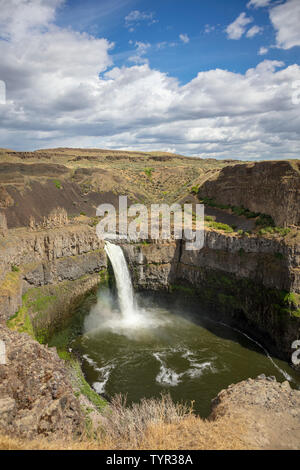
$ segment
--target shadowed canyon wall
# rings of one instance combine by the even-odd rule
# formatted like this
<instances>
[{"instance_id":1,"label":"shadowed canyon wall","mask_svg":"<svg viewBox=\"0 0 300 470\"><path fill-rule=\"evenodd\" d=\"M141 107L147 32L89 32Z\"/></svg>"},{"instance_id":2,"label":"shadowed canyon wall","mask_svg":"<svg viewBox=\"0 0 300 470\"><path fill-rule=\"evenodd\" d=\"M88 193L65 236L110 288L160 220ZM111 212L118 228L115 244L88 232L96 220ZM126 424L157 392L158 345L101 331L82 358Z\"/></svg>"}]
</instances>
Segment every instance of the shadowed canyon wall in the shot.
<instances>
[{"instance_id":1,"label":"shadowed canyon wall","mask_svg":"<svg viewBox=\"0 0 300 470\"><path fill-rule=\"evenodd\" d=\"M295 225L300 225L300 160L285 161L257 162L239 165L225 167L217 172L200 186L199 195L202 198L211 198L220 203L235 206L242 206L254 212L263 213L270 215L278 226Z\"/></svg>"}]
</instances>

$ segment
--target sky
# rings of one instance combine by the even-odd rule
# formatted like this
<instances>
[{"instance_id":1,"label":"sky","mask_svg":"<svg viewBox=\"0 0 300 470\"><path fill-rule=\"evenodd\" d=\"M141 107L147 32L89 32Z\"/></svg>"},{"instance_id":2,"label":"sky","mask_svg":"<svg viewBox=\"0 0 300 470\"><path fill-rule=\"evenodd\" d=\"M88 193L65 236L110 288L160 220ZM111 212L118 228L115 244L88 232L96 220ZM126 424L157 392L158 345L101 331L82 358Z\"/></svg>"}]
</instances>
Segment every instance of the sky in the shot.
<instances>
[{"instance_id":1,"label":"sky","mask_svg":"<svg viewBox=\"0 0 300 470\"><path fill-rule=\"evenodd\" d=\"M291 158L300 158L300 0L23 0L0 0L0 147L22 150L55 147L73 147L168 151L204 158L235 158L247 160Z\"/></svg>"}]
</instances>

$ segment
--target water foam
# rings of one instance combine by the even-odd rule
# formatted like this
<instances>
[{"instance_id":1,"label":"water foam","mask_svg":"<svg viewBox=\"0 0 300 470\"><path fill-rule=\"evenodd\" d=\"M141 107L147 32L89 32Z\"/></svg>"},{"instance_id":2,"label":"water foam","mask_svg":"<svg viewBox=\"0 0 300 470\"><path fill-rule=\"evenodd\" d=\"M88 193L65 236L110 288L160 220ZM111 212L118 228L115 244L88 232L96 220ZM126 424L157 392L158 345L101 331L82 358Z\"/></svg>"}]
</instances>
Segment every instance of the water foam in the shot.
<instances>
[{"instance_id":1,"label":"water foam","mask_svg":"<svg viewBox=\"0 0 300 470\"><path fill-rule=\"evenodd\" d=\"M152 330L153 330L168 322L168 320L160 318L153 311L139 308L135 298L131 279L124 254L121 247L106 241L105 246L105 250L111 262L115 275L119 305L119 309L115 307L113 298L109 290L102 290L97 300L97 304L91 308L90 313L84 323L84 329L85 333L97 333L97 331L110 331L115 334L128 336L132 339L136 339Z\"/></svg>"},{"instance_id":2,"label":"water foam","mask_svg":"<svg viewBox=\"0 0 300 470\"><path fill-rule=\"evenodd\" d=\"M206 371L213 373L217 373L217 369L213 365L213 361L198 362L194 355L192 351L181 349L183 348L170 348L169 350L162 352L157 352L152 354L157 360L160 364L160 368L159 372L156 377L157 382L163 385L177 386L181 382L183 378L188 376L190 379L199 378ZM178 373L167 366L167 361L162 357L172 353L177 353L180 352L182 358L187 359L189 363L189 367L185 372Z\"/></svg>"},{"instance_id":3,"label":"water foam","mask_svg":"<svg viewBox=\"0 0 300 470\"><path fill-rule=\"evenodd\" d=\"M105 387L109 379L109 378L111 371L115 368L114 364L108 364L103 367L98 367L95 361L92 359L86 354L82 356L94 370L95 371L99 373L98 380L92 384L92 386L96 392L100 394L105 392Z\"/></svg>"},{"instance_id":4,"label":"water foam","mask_svg":"<svg viewBox=\"0 0 300 470\"><path fill-rule=\"evenodd\" d=\"M167 367L165 363L161 357L161 353L153 353L153 355L157 360L160 364L160 370L156 377L156 381L161 384L164 385L177 386L180 382L182 380L180 380L183 375L183 373L179 374Z\"/></svg>"},{"instance_id":5,"label":"water foam","mask_svg":"<svg viewBox=\"0 0 300 470\"><path fill-rule=\"evenodd\" d=\"M93 383L92 386L97 393L101 394L105 392L105 388L110 376L110 374L112 370L114 367L113 365L107 365L103 367L99 369L98 369L102 376L100 381L100 378L98 378L98 381Z\"/></svg>"}]
</instances>

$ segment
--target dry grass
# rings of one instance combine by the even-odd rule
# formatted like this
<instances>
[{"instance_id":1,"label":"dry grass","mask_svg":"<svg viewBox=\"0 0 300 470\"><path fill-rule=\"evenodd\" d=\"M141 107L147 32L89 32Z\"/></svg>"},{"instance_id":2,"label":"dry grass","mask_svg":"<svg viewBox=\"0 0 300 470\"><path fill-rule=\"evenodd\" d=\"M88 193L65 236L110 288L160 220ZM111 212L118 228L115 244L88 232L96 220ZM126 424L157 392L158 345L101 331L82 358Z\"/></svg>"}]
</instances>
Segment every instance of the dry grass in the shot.
<instances>
[{"instance_id":1,"label":"dry grass","mask_svg":"<svg viewBox=\"0 0 300 470\"><path fill-rule=\"evenodd\" d=\"M54 440L48 440L44 437L36 440L27 441L8 437L0 436L0 449L5 450L105 450L123 450L127 449L144 450L221 450L226 449L231 450L246 449L247 445L242 437L245 433L245 426L240 419L232 417L228 418L223 416L214 421L204 420L194 415L191 408L185 405L174 404L168 394L159 399L141 400L141 402L126 408L126 401L119 395L113 401L109 410L103 418L101 426L91 437L84 435L80 439L69 441L64 439Z\"/></svg>"},{"instance_id":2,"label":"dry grass","mask_svg":"<svg viewBox=\"0 0 300 470\"><path fill-rule=\"evenodd\" d=\"M147 203L157 201L173 202L188 195L192 186L199 185L203 178L207 179L206 171L219 170L229 163L212 159L204 159L190 158L179 155L162 152L140 152L118 151L98 149L59 149L46 149L34 152L24 152L0 151L0 164L5 162L26 164L43 163L49 165L64 165L68 172L61 176L63 192L63 181L75 182L83 187L89 188L87 192L94 191L102 193L111 191L116 194L127 194L132 200ZM28 181L29 185L33 181L53 180L53 176L41 175L31 176ZM92 174L80 173L73 179L76 170L83 168L93 170ZM18 175L18 183L22 191L25 187L25 177ZM154 168L150 179L145 173L146 168ZM10 183L16 183L16 176L12 173ZM7 179L0 182L4 185L8 183Z\"/></svg>"},{"instance_id":3,"label":"dry grass","mask_svg":"<svg viewBox=\"0 0 300 470\"><path fill-rule=\"evenodd\" d=\"M115 444L120 443L123 448L128 445L132 448L139 448L142 442L144 442L151 427L161 426L171 424L178 424L184 419L188 417L192 414L192 409L186 405L174 403L168 394L162 395L161 399L142 399L139 403L135 403L128 407L126 405L126 399L119 394L113 399L110 407L105 415L102 431L102 436Z\"/></svg>"}]
</instances>

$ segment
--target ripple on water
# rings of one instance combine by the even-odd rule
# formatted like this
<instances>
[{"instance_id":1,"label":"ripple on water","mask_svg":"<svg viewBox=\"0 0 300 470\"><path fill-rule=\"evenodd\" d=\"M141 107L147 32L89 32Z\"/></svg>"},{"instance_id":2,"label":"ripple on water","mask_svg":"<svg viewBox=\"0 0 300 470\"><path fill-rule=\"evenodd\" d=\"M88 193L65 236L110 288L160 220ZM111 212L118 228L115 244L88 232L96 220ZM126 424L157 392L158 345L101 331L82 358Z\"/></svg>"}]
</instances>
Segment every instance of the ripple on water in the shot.
<instances>
[{"instance_id":1,"label":"ripple on water","mask_svg":"<svg viewBox=\"0 0 300 470\"><path fill-rule=\"evenodd\" d=\"M102 394L106 392L105 388L110 376L110 374L114 367L113 365L108 365L98 369L101 375L99 377L98 381L93 383L92 386L97 393Z\"/></svg>"},{"instance_id":2,"label":"ripple on water","mask_svg":"<svg viewBox=\"0 0 300 470\"><path fill-rule=\"evenodd\" d=\"M198 362L193 352L189 350L182 350L182 348L175 349L173 348L163 352L156 352L152 354L160 364L160 369L156 377L157 382L163 385L177 386L181 382L184 377L194 378L198 378L206 372L204 371L209 371L211 373L216 373L218 372L217 368L213 365L213 360L209 361L202 362ZM181 357L185 359L189 362L189 367L183 372L179 373L171 369L167 364L167 357L172 353L177 353L181 351Z\"/></svg>"},{"instance_id":3,"label":"ripple on water","mask_svg":"<svg viewBox=\"0 0 300 470\"><path fill-rule=\"evenodd\" d=\"M94 361L86 354L85 353L82 357L83 357L93 369L94 371L98 373L98 380L92 383L92 386L97 393L101 394L105 393L105 387L109 379L111 371L114 369L115 365L112 363L106 365L102 367L98 367L95 361Z\"/></svg>"}]
</instances>

